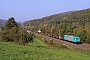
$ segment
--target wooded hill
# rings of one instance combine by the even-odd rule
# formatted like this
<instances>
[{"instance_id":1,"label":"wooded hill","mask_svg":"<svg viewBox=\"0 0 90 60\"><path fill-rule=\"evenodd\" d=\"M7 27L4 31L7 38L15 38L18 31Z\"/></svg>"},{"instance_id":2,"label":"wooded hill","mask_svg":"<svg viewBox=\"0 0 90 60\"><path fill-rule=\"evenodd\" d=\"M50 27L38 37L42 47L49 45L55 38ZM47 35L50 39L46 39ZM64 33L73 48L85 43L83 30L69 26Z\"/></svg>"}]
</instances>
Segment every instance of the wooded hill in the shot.
<instances>
[{"instance_id":1,"label":"wooded hill","mask_svg":"<svg viewBox=\"0 0 90 60\"><path fill-rule=\"evenodd\" d=\"M56 14L49 16L44 17L40 19L35 19L28 21L24 22L23 24L25 28L35 31L38 31L40 28L43 33L47 33L52 35L59 36L59 34L62 38L64 34L75 35L80 36L82 42L89 43L90 43L90 30L89 32L90 28L90 8L86 9L85 9L77 11L71 11L62 13Z\"/></svg>"},{"instance_id":2,"label":"wooded hill","mask_svg":"<svg viewBox=\"0 0 90 60\"><path fill-rule=\"evenodd\" d=\"M4 26L7 21L7 20L0 19L0 28Z\"/></svg>"}]
</instances>

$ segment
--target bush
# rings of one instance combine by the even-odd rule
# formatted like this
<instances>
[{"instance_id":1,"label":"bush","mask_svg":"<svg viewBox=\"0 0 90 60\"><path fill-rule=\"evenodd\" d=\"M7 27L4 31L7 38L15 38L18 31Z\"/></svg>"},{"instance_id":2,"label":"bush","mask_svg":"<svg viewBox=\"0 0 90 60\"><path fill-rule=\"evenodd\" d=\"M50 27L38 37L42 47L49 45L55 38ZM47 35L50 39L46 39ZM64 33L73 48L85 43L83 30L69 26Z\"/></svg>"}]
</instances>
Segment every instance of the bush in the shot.
<instances>
[{"instance_id":1,"label":"bush","mask_svg":"<svg viewBox=\"0 0 90 60\"><path fill-rule=\"evenodd\" d=\"M35 36L33 33L29 33L25 31L21 31L19 37L20 35L19 39L19 43L24 45L26 43L30 43L28 42L33 43L34 42L33 39Z\"/></svg>"}]
</instances>

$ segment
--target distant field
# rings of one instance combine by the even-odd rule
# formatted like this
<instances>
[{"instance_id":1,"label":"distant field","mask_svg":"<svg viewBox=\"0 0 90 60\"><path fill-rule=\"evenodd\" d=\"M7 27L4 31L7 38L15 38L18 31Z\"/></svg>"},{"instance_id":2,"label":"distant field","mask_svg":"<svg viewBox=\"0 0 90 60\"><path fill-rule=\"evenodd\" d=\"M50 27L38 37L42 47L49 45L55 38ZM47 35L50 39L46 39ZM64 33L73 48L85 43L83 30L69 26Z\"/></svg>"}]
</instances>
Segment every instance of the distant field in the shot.
<instances>
[{"instance_id":1,"label":"distant field","mask_svg":"<svg viewBox=\"0 0 90 60\"><path fill-rule=\"evenodd\" d=\"M33 44L29 43L29 45L34 46L47 46L47 44L41 41L36 38L35 37L34 42Z\"/></svg>"},{"instance_id":2,"label":"distant field","mask_svg":"<svg viewBox=\"0 0 90 60\"><path fill-rule=\"evenodd\" d=\"M22 46L17 44L6 42L0 42L0 60L90 60L90 53L88 52L84 53L86 52L73 51L65 50L66 49L55 50L47 48L42 48L34 47L26 46Z\"/></svg>"}]
</instances>

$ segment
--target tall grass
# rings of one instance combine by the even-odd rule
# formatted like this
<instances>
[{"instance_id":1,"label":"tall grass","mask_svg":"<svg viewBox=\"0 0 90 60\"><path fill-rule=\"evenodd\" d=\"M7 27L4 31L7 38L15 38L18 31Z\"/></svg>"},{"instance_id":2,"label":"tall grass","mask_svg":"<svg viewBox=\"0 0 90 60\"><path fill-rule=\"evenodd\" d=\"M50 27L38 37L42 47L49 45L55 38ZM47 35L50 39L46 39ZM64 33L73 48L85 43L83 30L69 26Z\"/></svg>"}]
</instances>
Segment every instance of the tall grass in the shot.
<instances>
[{"instance_id":1,"label":"tall grass","mask_svg":"<svg viewBox=\"0 0 90 60\"><path fill-rule=\"evenodd\" d=\"M20 45L7 42L0 42L0 60L90 60L90 53L89 52L85 53L85 52L74 51L64 50L66 49L55 50L47 48L42 48L34 47L26 46L22 46Z\"/></svg>"}]
</instances>

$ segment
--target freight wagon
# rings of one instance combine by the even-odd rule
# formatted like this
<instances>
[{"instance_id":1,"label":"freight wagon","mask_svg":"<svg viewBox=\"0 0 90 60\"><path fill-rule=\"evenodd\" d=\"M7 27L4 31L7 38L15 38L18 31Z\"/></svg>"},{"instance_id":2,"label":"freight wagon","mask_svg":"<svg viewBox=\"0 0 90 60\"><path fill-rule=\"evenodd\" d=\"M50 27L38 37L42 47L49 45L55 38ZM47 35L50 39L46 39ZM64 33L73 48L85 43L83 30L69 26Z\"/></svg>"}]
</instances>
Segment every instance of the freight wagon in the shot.
<instances>
[{"instance_id":1,"label":"freight wagon","mask_svg":"<svg viewBox=\"0 0 90 60\"><path fill-rule=\"evenodd\" d=\"M76 43L80 43L80 37L78 36L66 35L64 35L64 40L65 40Z\"/></svg>"}]
</instances>

